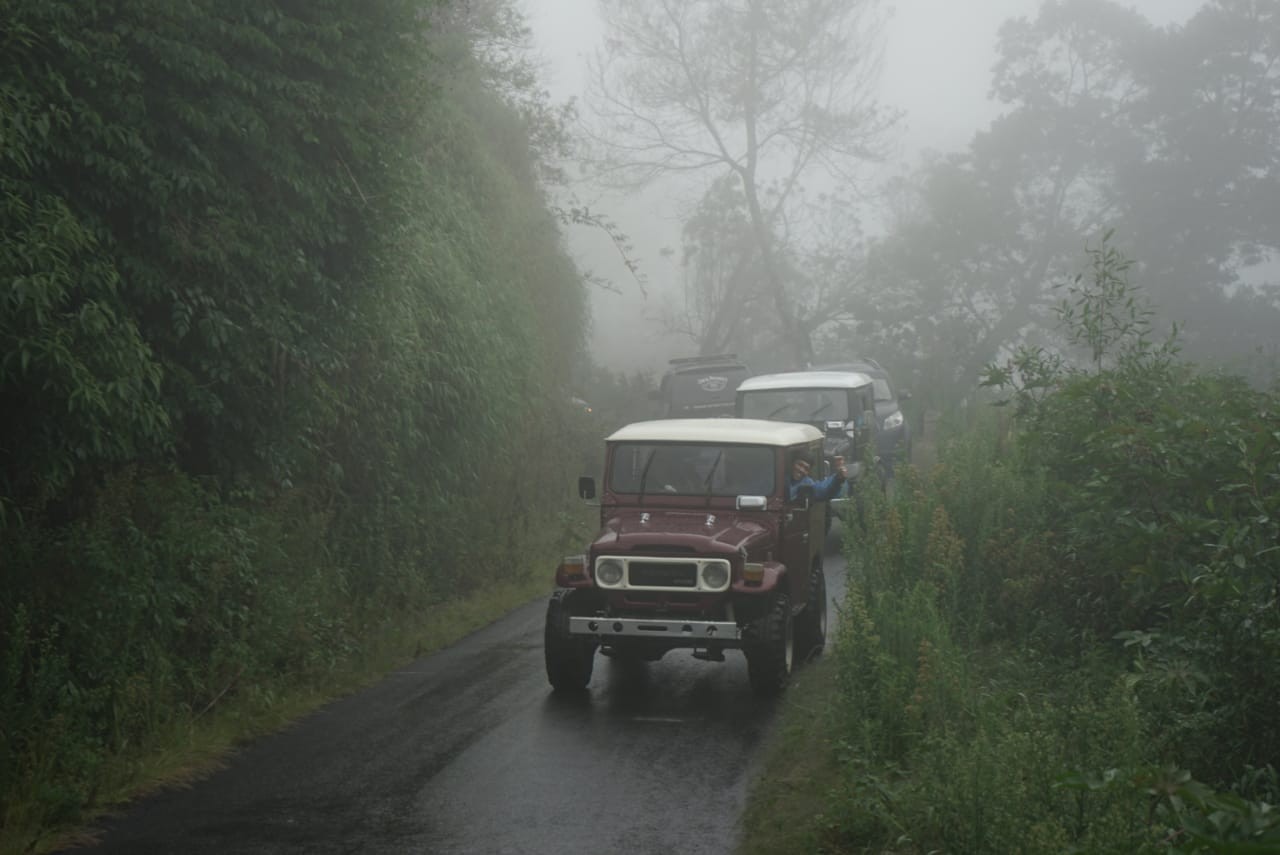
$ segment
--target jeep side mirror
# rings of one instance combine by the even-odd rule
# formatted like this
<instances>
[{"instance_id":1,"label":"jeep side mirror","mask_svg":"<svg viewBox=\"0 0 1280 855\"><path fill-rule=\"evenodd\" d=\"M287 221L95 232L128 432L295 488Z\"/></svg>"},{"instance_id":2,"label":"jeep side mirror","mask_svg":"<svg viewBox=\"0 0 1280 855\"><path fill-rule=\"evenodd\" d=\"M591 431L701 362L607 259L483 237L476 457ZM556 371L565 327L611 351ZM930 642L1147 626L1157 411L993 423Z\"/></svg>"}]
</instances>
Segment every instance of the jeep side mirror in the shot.
<instances>
[{"instance_id":1,"label":"jeep side mirror","mask_svg":"<svg viewBox=\"0 0 1280 855\"><path fill-rule=\"evenodd\" d=\"M593 478L589 476L581 476L578 480L578 493L581 499L587 500L594 499L596 494L595 489L595 483Z\"/></svg>"}]
</instances>

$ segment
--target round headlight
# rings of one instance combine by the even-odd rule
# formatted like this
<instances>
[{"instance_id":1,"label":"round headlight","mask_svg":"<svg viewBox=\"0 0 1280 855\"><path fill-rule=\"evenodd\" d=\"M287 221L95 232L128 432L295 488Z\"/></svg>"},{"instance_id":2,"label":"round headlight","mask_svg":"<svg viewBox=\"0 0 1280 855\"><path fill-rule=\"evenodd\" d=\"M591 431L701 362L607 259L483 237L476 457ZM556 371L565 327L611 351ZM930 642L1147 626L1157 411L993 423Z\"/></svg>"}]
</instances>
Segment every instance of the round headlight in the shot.
<instances>
[{"instance_id":1,"label":"round headlight","mask_svg":"<svg viewBox=\"0 0 1280 855\"><path fill-rule=\"evenodd\" d=\"M729 581L729 568L728 564L721 562L705 564L702 570L702 579L704 587L711 589L719 589L725 587Z\"/></svg>"},{"instance_id":2,"label":"round headlight","mask_svg":"<svg viewBox=\"0 0 1280 855\"><path fill-rule=\"evenodd\" d=\"M605 559L598 563L596 569L596 578L598 583L605 586L615 586L621 583L623 578L623 567L620 561L609 559Z\"/></svg>"}]
</instances>

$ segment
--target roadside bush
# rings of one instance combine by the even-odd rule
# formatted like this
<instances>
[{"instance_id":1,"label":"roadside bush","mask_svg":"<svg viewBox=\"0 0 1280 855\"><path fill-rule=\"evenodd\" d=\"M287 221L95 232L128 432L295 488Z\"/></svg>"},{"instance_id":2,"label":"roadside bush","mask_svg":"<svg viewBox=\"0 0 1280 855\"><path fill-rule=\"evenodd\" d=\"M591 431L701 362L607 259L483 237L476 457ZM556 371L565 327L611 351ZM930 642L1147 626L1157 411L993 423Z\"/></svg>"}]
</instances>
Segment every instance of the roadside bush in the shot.
<instances>
[{"instance_id":1,"label":"roadside bush","mask_svg":"<svg viewBox=\"0 0 1280 855\"><path fill-rule=\"evenodd\" d=\"M1078 770L1126 763L1136 766L1152 759L1144 718L1119 661L1097 656L1079 666L1003 643L958 644L952 639L964 630L952 624L940 588L923 579L908 591L891 590L872 595L862 583L851 583L836 638L836 698L829 716L838 768L822 811L821 852L893 851L1022 852L1063 851L1132 852L1151 842L1156 832L1146 822L1147 797L1137 791L1080 792L1064 785Z\"/></svg>"},{"instance_id":2,"label":"roadside bush","mask_svg":"<svg viewBox=\"0 0 1280 855\"><path fill-rule=\"evenodd\" d=\"M48 809L51 819L68 819L94 791L94 773L107 754L136 746L175 717L188 715L213 701L228 679L267 657L248 655L250 615L259 602L252 572L257 547L235 517L193 484L175 476L145 477L126 469L109 480L87 518L56 532L5 531L3 541L11 583L0 594L0 614L5 615L5 683L0 689L6 734L3 791L10 795L35 786L25 796Z\"/></svg>"},{"instance_id":3,"label":"roadside bush","mask_svg":"<svg viewBox=\"0 0 1280 855\"><path fill-rule=\"evenodd\" d=\"M939 462L927 475L905 471L893 497L867 492L860 516L846 520L850 582L834 646L837 697L830 713L838 769L818 825L819 851L1170 852L1280 851L1275 698L1280 692L1277 497L1280 469L1277 399L1232 377L1202 373L1176 360L1176 342L1149 343L1143 308L1124 275L1127 264L1105 246L1094 254L1090 281L1075 280L1060 311L1069 340L1087 347L1088 370L1038 350L1025 350L989 372L991 384L1012 390L1013 422L977 422L973 431L940 441Z\"/></svg>"},{"instance_id":4,"label":"roadside bush","mask_svg":"<svg viewBox=\"0 0 1280 855\"><path fill-rule=\"evenodd\" d=\"M1088 347L1091 370L1073 369L1037 350L1024 351L989 372L988 383L1011 389L1021 424L1022 470L1046 479L1047 513L1061 572L1043 591L1048 603L1071 609L1067 626L1101 639L1118 638L1135 654L1134 684L1157 722L1163 761L1189 767L1195 775L1221 788L1229 785L1248 767L1271 763L1280 751L1280 726L1272 700L1280 689L1280 521L1280 397L1250 388L1241 378L1196 372L1196 367L1176 361L1176 337L1158 345L1148 340L1148 312L1127 276L1130 264L1105 244L1091 253L1091 278L1074 280L1058 312L1070 339Z\"/></svg>"},{"instance_id":5,"label":"roadside bush","mask_svg":"<svg viewBox=\"0 0 1280 855\"><path fill-rule=\"evenodd\" d=\"M860 577L875 589L899 589L925 580L936 588L951 629L962 638L976 640L1016 634L1055 622L1058 603L1035 601L1032 595L1048 584L1051 576L1049 536L1045 522L1044 482L1018 469L1011 457L1007 425L990 414L960 435L943 435L939 440L939 461L928 474L907 466L899 476L892 501L872 485L864 485L860 500L865 512L860 526L855 519L856 550L852 555Z\"/></svg>"}]
</instances>

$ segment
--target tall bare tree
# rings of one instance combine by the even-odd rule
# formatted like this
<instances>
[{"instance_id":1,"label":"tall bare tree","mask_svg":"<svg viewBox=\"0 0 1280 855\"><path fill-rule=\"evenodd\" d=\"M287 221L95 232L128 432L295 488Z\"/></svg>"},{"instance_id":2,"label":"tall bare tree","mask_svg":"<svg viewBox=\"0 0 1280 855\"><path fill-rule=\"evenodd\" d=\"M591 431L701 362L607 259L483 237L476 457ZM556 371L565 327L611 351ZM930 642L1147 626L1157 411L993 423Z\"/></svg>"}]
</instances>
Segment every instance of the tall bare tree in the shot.
<instances>
[{"instance_id":1,"label":"tall bare tree","mask_svg":"<svg viewBox=\"0 0 1280 855\"><path fill-rule=\"evenodd\" d=\"M874 91L880 60L878 0L600 0L607 42L596 58L586 105L592 139L599 145L593 162L601 179L634 188L664 176L708 171L733 174L740 183L761 268L783 338L797 363L813 357L809 331L797 313L786 263L782 220L807 176L850 183L860 164L879 157L881 144L897 117L877 104Z\"/></svg>"},{"instance_id":2,"label":"tall bare tree","mask_svg":"<svg viewBox=\"0 0 1280 855\"><path fill-rule=\"evenodd\" d=\"M753 333L758 324L752 323L759 311L762 290L756 245L737 177L726 173L712 183L683 224L681 266L683 274L683 296L663 318L668 330L688 338L703 355L746 350L749 328Z\"/></svg>"}]
</instances>

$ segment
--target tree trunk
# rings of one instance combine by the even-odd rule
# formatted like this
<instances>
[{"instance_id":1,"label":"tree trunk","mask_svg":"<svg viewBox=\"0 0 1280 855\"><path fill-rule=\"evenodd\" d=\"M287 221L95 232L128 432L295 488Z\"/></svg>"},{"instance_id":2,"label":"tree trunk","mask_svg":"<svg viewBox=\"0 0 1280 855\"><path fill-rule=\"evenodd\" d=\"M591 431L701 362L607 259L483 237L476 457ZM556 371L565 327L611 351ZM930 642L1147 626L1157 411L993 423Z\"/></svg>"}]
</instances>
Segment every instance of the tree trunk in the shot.
<instances>
[{"instance_id":1,"label":"tree trunk","mask_svg":"<svg viewBox=\"0 0 1280 855\"><path fill-rule=\"evenodd\" d=\"M758 240L761 259L777 313L782 339L796 361L795 368L802 368L813 362L813 350L810 336L800 323L788 298L782 275L778 268L770 224L766 222L753 184L744 178L744 189L747 199L754 231Z\"/></svg>"}]
</instances>

